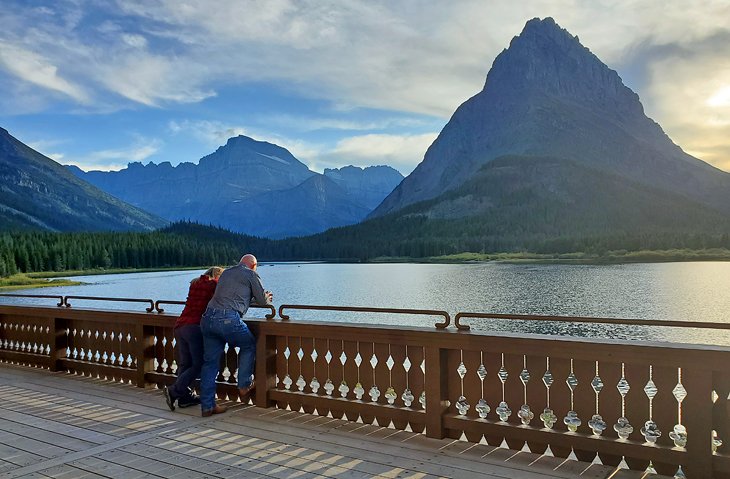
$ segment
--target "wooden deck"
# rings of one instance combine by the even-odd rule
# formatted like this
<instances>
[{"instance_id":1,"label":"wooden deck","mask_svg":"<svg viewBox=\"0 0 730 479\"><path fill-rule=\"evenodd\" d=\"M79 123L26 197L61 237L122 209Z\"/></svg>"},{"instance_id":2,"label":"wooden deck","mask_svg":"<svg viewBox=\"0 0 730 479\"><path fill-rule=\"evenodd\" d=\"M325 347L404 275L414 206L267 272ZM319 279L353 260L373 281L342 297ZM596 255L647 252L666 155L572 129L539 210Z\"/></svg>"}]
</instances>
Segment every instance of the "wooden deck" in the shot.
<instances>
[{"instance_id":1,"label":"wooden deck","mask_svg":"<svg viewBox=\"0 0 730 479\"><path fill-rule=\"evenodd\" d=\"M203 419L197 407L169 412L159 391L44 370L0 364L0 478L76 478L89 477L128 478L158 477L173 478L302 478L329 477L430 478L434 477L527 479L548 477L563 478L640 478L647 474L515 451L459 441L430 439L418 434L277 409L263 409L237 404L225 414Z\"/></svg>"}]
</instances>

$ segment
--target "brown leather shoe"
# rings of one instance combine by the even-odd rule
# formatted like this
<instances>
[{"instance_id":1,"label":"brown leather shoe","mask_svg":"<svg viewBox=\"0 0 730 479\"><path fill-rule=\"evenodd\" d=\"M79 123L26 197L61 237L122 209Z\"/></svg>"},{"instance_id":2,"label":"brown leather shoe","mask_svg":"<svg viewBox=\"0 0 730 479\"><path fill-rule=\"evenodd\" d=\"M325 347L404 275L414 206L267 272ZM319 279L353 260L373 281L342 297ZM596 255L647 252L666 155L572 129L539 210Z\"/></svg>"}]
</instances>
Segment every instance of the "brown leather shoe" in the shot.
<instances>
[{"instance_id":1,"label":"brown leather shoe","mask_svg":"<svg viewBox=\"0 0 730 479\"><path fill-rule=\"evenodd\" d=\"M253 381L250 386L246 388L239 388L239 397L241 400L242 404L247 404L249 401L252 393L254 392L255 388L255 384Z\"/></svg>"},{"instance_id":2,"label":"brown leather shoe","mask_svg":"<svg viewBox=\"0 0 730 479\"><path fill-rule=\"evenodd\" d=\"M201 413L202 417L209 417L215 414L221 414L227 411L227 406L215 405L213 409L204 410L203 409Z\"/></svg>"}]
</instances>

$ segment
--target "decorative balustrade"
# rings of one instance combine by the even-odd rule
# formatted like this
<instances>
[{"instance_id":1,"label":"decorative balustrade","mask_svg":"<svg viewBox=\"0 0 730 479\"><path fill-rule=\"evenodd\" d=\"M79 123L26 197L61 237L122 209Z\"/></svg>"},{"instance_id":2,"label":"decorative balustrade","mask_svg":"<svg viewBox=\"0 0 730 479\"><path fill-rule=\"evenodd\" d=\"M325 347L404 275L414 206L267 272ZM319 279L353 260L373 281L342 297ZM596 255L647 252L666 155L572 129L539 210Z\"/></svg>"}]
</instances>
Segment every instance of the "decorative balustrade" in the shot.
<instances>
[{"instance_id":1,"label":"decorative balustrade","mask_svg":"<svg viewBox=\"0 0 730 479\"><path fill-rule=\"evenodd\" d=\"M257 336L256 391L254 401L258 407L278 407L422 432L431 437L448 437L524 449L566 458L573 452L578 459L591 462L598 457L602 463L644 470L651 466L659 473L697 478L730 476L730 457L721 445L730 435L730 418L728 411L730 348L723 347L498 333L478 333L449 328L396 327L352 324L254 319L247 321ZM141 312L88 310L50 307L0 306L0 360L147 386L171 384L176 370L172 315ZM236 401L237 352L231 347L221 359L218 395ZM523 316L459 313L454 322L457 327L463 317L525 320ZM597 322L600 318L530 318L538 320ZM323 308L288 304L289 310ZM672 327L690 327L694 325L672 322ZM348 315L347 307L332 307ZM629 325L632 320L610 320Z\"/></svg>"}]
</instances>

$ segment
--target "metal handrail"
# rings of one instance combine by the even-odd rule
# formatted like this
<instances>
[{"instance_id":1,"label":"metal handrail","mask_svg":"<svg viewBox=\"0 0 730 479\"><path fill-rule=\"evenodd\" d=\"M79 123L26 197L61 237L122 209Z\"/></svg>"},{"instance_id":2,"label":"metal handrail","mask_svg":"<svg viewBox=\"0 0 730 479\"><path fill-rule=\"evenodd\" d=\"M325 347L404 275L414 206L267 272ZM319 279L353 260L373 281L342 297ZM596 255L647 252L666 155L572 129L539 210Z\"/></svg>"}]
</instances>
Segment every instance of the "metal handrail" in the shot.
<instances>
[{"instance_id":1,"label":"metal handrail","mask_svg":"<svg viewBox=\"0 0 730 479\"><path fill-rule=\"evenodd\" d=\"M184 305L187 303L185 301L165 300L159 300L154 302L154 306L155 310L159 313L164 313L165 310L159 306L160 304L177 305ZM266 309L270 310L270 313L266 314L265 317L267 320L275 318L276 314L276 308L272 305L260 305L252 303L249 308Z\"/></svg>"},{"instance_id":2,"label":"metal handrail","mask_svg":"<svg viewBox=\"0 0 730 479\"><path fill-rule=\"evenodd\" d=\"M444 329L450 324L451 320L449 313L444 311L432 310L407 309L391 308L360 307L342 306L299 305L292 305L287 304L279 306L279 315L282 320L286 320L291 319L289 315L284 314L284 309L312 310L323 311L363 312L384 313L407 314L419 315L440 316L444 316L444 323L435 323L435 327L439 329Z\"/></svg>"},{"instance_id":3,"label":"metal handrail","mask_svg":"<svg viewBox=\"0 0 730 479\"><path fill-rule=\"evenodd\" d=\"M71 305L68 300L70 299L87 300L101 300L105 301L126 302L144 303L148 303L151 305L145 310L149 313L153 312L155 308L154 301L151 299L127 298L96 297L90 296L64 296L64 302L66 307L70 309Z\"/></svg>"},{"instance_id":4,"label":"metal handrail","mask_svg":"<svg viewBox=\"0 0 730 479\"><path fill-rule=\"evenodd\" d=\"M4 293L0 293L0 296L9 297L16 297L35 298L54 299L58 299L58 303L57 306L60 307L64 306L65 301L63 296L57 295L44 295L24 294Z\"/></svg>"},{"instance_id":5,"label":"metal handrail","mask_svg":"<svg viewBox=\"0 0 730 479\"><path fill-rule=\"evenodd\" d=\"M687 328L713 329L730 330L730 323L703 322L668 320L627 319L617 318L574 317L570 316L549 316L491 313L478 313L460 312L455 315L454 320L454 324L458 330L470 330L470 325L460 323L462 318L470 318L535 321L566 322L598 323L605 324L636 325Z\"/></svg>"}]
</instances>

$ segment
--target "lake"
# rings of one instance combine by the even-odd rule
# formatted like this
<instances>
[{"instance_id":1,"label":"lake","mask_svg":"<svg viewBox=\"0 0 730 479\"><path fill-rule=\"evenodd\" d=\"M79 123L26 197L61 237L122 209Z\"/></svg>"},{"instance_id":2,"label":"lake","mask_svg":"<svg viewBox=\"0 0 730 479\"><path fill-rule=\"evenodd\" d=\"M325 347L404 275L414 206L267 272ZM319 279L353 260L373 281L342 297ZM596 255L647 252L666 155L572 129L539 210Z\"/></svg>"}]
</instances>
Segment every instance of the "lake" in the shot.
<instances>
[{"instance_id":1,"label":"lake","mask_svg":"<svg viewBox=\"0 0 730 479\"><path fill-rule=\"evenodd\" d=\"M519 264L497 263L455 264L373 264L261 263L258 270L265 287L273 292L275 305L288 304L338 305L445 310L453 315L460 311L527 314L725 322L730 321L730 262L686 262L674 263L604 265ZM189 282L202 271L169 271L163 272L86 276L72 278L89 284L79 286L25 290L16 293L143 298L158 300L185 300ZM569 323L536 323L470 319L467 323L476 331L490 330L616 338L730 345L730 334L716 331ZM293 310L292 319L360 322L407 325L432 326L437 319L358 313L329 313ZM74 308L105 308L143 310L143 306L132 303L106 303L101 305L91 301L71 300ZM54 304L48 300L0 298L2 304ZM180 311L180 307L164 306L171 315ZM250 316L262 317L262 312L251 310Z\"/></svg>"}]
</instances>

